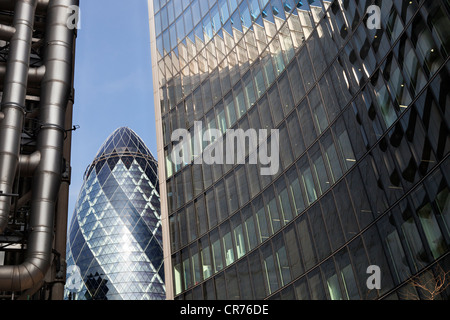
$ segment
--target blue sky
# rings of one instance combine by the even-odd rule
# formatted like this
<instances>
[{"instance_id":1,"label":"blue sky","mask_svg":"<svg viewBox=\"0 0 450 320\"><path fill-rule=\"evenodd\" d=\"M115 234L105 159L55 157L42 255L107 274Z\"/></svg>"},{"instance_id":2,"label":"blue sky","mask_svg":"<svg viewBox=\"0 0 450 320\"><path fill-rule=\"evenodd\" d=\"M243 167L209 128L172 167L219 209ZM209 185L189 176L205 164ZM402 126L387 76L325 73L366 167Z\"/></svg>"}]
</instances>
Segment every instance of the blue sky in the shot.
<instances>
[{"instance_id":1,"label":"blue sky","mask_svg":"<svg viewBox=\"0 0 450 320\"><path fill-rule=\"evenodd\" d=\"M156 158L156 139L150 47L147 0L80 0L81 16L81 28L78 32L76 55L75 78L75 99L73 123L81 128L73 133L72 150L72 180L70 188L69 213L70 224L78 194L82 185L84 171L94 158L101 145L114 130L123 126L129 127L141 137Z\"/></svg>"}]
</instances>

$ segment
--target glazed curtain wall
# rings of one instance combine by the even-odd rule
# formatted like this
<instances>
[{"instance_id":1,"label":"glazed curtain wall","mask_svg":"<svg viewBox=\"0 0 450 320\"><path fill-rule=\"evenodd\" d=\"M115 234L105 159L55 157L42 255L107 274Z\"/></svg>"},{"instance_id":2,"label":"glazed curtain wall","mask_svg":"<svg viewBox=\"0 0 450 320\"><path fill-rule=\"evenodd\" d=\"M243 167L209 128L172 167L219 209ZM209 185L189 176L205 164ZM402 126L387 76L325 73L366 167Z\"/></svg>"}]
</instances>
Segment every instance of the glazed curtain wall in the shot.
<instances>
[{"instance_id":1,"label":"glazed curtain wall","mask_svg":"<svg viewBox=\"0 0 450 320\"><path fill-rule=\"evenodd\" d=\"M374 1L230 1L182 1L180 6L171 1L154 1L157 37L162 118L166 151L166 173L175 291L179 298L258 298L369 299L389 296L403 298L403 291L415 290L401 285L412 275L422 271L436 260L446 264L449 241L448 184L449 120L447 106L448 94L444 89L448 77L448 39L449 7L446 1ZM276 128L280 130L280 170L276 176L259 176L258 165L172 165L169 156L173 146L170 140L171 132L178 128L192 128L194 121L202 121L205 128L243 128ZM373 264L380 265L383 273L383 289L368 291L366 267ZM366 9L372 3L381 8L381 29L368 29Z\"/></svg>"}]
</instances>

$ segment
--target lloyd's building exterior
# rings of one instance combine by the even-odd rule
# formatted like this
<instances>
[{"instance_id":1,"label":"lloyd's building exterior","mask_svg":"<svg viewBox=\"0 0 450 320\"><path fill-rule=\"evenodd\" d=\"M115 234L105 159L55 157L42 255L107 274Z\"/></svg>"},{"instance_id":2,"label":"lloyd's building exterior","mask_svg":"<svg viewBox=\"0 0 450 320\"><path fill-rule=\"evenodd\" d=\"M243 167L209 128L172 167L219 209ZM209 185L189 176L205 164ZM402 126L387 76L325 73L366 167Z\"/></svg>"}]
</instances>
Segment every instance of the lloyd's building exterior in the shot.
<instances>
[{"instance_id":1,"label":"lloyd's building exterior","mask_svg":"<svg viewBox=\"0 0 450 320\"><path fill-rule=\"evenodd\" d=\"M429 1L267 0L149 0L149 11L156 112L166 293L168 299L431 299L419 285L436 285L442 273L450 270L450 216L449 185L450 181L449 96L449 2L442 0ZM246 162L200 164L196 148L184 163L174 162L173 151L179 145L171 136L176 129L186 129L191 135L199 122L202 129L218 129L226 137L228 129L276 129L278 145L270 151L279 157L279 170L270 175L260 174L264 164L249 162L256 149L246 148ZM432 298L449 299L449 291L442 290ZM368 281L374 275L376 282Z\"/></svg>"}]
</instances>

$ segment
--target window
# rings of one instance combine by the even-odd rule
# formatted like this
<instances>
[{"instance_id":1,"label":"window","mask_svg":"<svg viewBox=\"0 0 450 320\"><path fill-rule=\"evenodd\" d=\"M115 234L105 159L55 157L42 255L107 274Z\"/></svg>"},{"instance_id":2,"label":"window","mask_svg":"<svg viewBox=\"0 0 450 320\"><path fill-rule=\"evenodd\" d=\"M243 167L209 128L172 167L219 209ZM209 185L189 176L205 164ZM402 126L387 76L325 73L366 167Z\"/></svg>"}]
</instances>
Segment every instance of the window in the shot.
<instances>
[{"instance_id":1,"label":"window","mask_svg":"<svg viewBox=\"0 0 450 320\"><path fill-rule=\"evenodd\" d=\"M292 274L292 278L296 278L301 275L304 271L300 253L300 247L297 241L297 236L296 236L294 227L295 226L291 225L286 228L284 232L285 238L285 242L287 254L290 262L290 269Z\"/></svg>"},{"instance_id":2,"label":"window","mask_svg":"<svg viewBox=\"0 0 450 320\"><path fill-rule=\"evenodd\" d=\"M322 215L320 204L317 203L308 210L308 214L309 222L311 227L312 237L315 244L317 253L319 261L325 259L331 252L330 244L328 238L328 233Z\"/></svg>"},{"instance_id":3,"label":"window","mask_svg":"<svg viewBox=\"0 0 450 320\"><path fill-rule=\"evenodd\" d=\"M240 295L241 299L248 300L253 299L252 285L251 282L252 275L250 273L248 264L247 259L243 259L243 260L237 263L238 283L239 281L240 287Z\"/></svg>"},{"instance_id":4,"label":"window","mask_svg":"<svg viewBox=\"0 0 450 320\"><path fill-rule=\"evenodd\" d=\"M277 231L281 228L282 224L280 217L274 192L272 185L271 187L264 192L264 200L269 219L269 230L270 234L272 234Z\"/></svg>"},{"instance_id":5,"label":"window","mask_svg":"<svg viewBox=\"0 0 450 320\"><path fill-rule=\"evenodd\" d=\"M316 254L312 240L310 234L310 229L308 223L307 216L303 214L296 222L298 239L300 243L300 252L302 253L303 259L305 266L306 271L312 268L317 262Z\"/></svg>"},{"instance_id":6,"label":"window","mask_svg":"<svg viewBox=\"0 0 450 320\"><path fill-rule=\"evenodd\" d=\"M322 208L323 217L328 233L330 240L331 238L330 244L333 251L341 247L345 242L345 240L342 228L340 219L338 214L334 200L333 194L330 192L325 195L322 199L320 203Z\"/></svg>"},{"instance_id":7,"label":"window","mask_svg":"<svg viewBox=\"0 0 450 320\"><path fill-rule=\"evenodd\" d=\"M228 206L227 203L229 202L233 205L237 205L237 198L235 194L234 193L230 194L225 193L225 189L224 180L222 180L216 184L214 189L215 193L215 202L216 210L219 221L219 223L228 217L228 209L227 211ZM233 175L233 179L234 181L234 177Z\"/></svg>"},{"instance_id":8,"label":"window","mask_svg":"<svg viewBox=\"0 0 450 320\"><path fill-rule=\"evenodd\" d=\"M235 261L235 255L232 240L232 236L229 222L228 221L226 222L220 226L220 236L222 240L225 258L225 266L229 265Z\"/></svg>"},{"instance_id":9,"label":"window","mask_svg":"<svg viewBox=\"0 0 450 320\"><path fill-rule=\"evenodd\" d=\"M416 44L416 52L417 52L422 65L426 68L426 71L430 76L434 74L442 64L443 60L439 53L439 50L427 26L422 19L422 15L417 15L412 24L412 28L411 37L412 43Z\"/></svg>"},{"instance_id":10,"label":"window","mask_svg":"<svg viewBox=\"0 0 450 320\"><path fill-rule=\"evenodd\" d=\"M336 270L333 259L329 259L321 265L321 270L324 276L325 281L325 285L328 292L328 297L332 300L343 300L343 295L342 295L339 281L339 277Z\"/></svg>"},{"instance_id":11,"label":"window","mask_svg":"<svg viewBox=\"0 0 450 320\"><path fill-rule=\"evenodd\" d=\"M227 124L225 116L225 110L221 101L215 108L216 109L218 129L223 133L221 134L225 134L226 131L228 127L227 128Z\"/></svg>"},{"instance_id":12,"label":"window","mask_svg":"<svg viewBox=\"0 0 450 320\"><path fill-rule=\"evenodd\" d=\"M244 235L244 230L243 225L241 221L241 217L240 213L236 213L231 219L231 225L233 232L233 237L235 245L236 251L236 255L237 259L240 259L246 253L246 249Z\"/></svg>"},{"instance_id":13,"label":"window","mask_svg":"<svg viewBox=\"0 0 450 320\"><path fill-rule=\"evenodd\" d=\"M302 78L300 72L299 67L296 60L294 60L290 65L288 68L288 73L290 82L292 86L294 100L296 105L305 94L305 90L303 84Z\"/></svg>"},{"instance_id":14,"label":"window","mask_svg":"<svg viewBox=\"0 0 450 320\"><path fill-rule=\"evenodd\" d=\"M281 158L281 162L284 168L287 168L293 161L294 160L292 152L290 143L291 139L290 139L286 128L286 124L284 122L279 128L279 157Z\"/></svg>"},{"instance_id":15,"label":"window","mask_svg":"<svg viewBox=\"0 0 450 320\"><path fill-rule=\"evenodd\" d=\"M193 284L195 285L202 281L202 274L201 270L199 257L198 248L196 243L194 243L190 248L191 261L193 273Z\"/></svg>"},{"instance_id":16,"label":"window","mask_svg":"<svg viewBox=\"0 0 450 320\"><path fill-rule=\"evenodd\" d=\"M244 76L243 81L245 93L246 103L247 108L250 108L255 103L256 99L255 93L253 85L252 76L251 72L250 71Z\"/></svg>"},{"instance_id":17,"label":"window","mask_svg":"<svg viewBox=\"0 0 450 320\"><path fill-rule=\"evenodd\" d=\"M291 281L291 276L289 264L286 250L282 234L280 234L273 240L273 244L275 256L275 261L279 276L280 282L280 286L284 286Z\"/></svg>"},{"instance_id":18,"label":"window","mask_svg":"<svg viewBox=\"0 0 450 320\"><path fill-rule=\"evenodd\" d=\"M336 145L338 153L341 158L344 165L344 172L351 168L356 162L356 158L353 152L349 137L342 121L338 121L335 126L334 131L336 138Z\"/></svg>"},{"instance_id":19,"label":"window","mask_svg":"<svg viewBox=\"0 0 450 320\"><path fill-rule=\"evenodd\" d=\"M419 186L412 194L411 197L415 205L417 214L425 235L427 241L433 256L435 260L447 251L447 245L445 241L441 232L434 213L432 209L431 204L428 200L425 194L423 187Z\"/></svg>"},{"instance_id":20,"label":"window","mask_svg":"<svg viewBox=\"0 0 450 320\"><path fill-rule=\"evenodd\" d=\"M294 216L295 216L301 213L305 208L305 206L303 198L303 193L300 186L299 177L295 166L294 165L286 174L286 176L288 180L288 185L289 195L293 204L293 212Z\"/></svg>"},{"instance_id":21,"label":"window","mask_svg":"<svg viewBox=\"0 0 450 320\"><path fill-rule=\"evenodd\" d=\"M183 272L184 288L187 289L191 287L192 285L192 279L191 270L190 259L189 250L185 249L181 251L181 255L183 263L182 264L183 268Z\"/></svg>"},{"instance_id":22,"label":"window","mask_svg":"<svg viewBox=\"0 0 450 320\"><path fill-rule=\"evenodd\" d=\"M188 224L188 228L189 242L190 242L196 239L198 235L197 228L197 218L195 214L195 211L193 203L192 203L186 207L186 219Z\"/></svg>"},{"instance_id":23,"label":"window","mask_svg":"<svg viewBox=\"0 0 450 320\"><path fill-rule=\"evenodd\" d=\"M213 190L209 190L206 194L206 207L208 216L209 228L210 229L216 225L217 225L217 221L216 204L215 202Z\"/></svg>"},{"instance_id":24,"label":"window","mask_svg":"<svg viewBox=\"0 0 450 320\"><path fill-rule=\"evenodd\" d=\"M236 176L236 183L237 189L236 191L240 201L239 202L242 207L245 204L249 201L249 189L247 184L247 180L245 167L246 166L242 165L237 168L235 172Z\"/></svg>"},{"instance_id":25,"label":"window","mask_svg":"<svg viewBox=\"0 0 450 320\"><path fill-rule=\"evenodd\" d=\"M280 78L278 82L280 91L280 93L284 115L286 115L293 109L294 105L293 96L291 90L287 72L285 72Z\"/></svg>"},{"instance_id":26,"label":"window","mask_svg":"<svg viewBox=\"0 0 450 320\"><path fill-rule=\"evenodd\" d=\"M206 212L204 196L203 195L194 201L195 205L195 209L196 211L199 224L198 225L199 231L199 235L201 235L205 233L208 229L208 221Z\"/></svg>"},{"instance_id":27,"label":"window","mask_svg":"<svg viewBox=\"0 0 450 320\"><path fill-rule=\"evenodd\" d=\"M400 239L398 232L392 224L394 217L390 214L383 217L383 219L377 223L378 228L381 237L384 241L386 250L386 254L391 263L392 267L393 273L398 283L405 281L411 274L403 248Z\"/></svg>"},{"instance_id":28,"label":"window","mask_svg":"<svg viewBox=\"0 0 450 320\"><path fill-rule=\"evenodd\" d=\"M326 296L323 283L321 277L321 273L319 268L317 268L307 274L307 276L309 284L311 291L311 299L314 300L326 300Z\"/></svg>"},{"instance_id":29,"label":"window","mask_svg":"<svg viewBox=\"0 0 450 320\"><path fill-rule=\"evenodd\" d=\"M315 144L310 150L310 156L312 164L312 168L314 176L318 183L318 191L319 195L323 194L330 186L330 182L328 178L327 173L320 148L318 144Z\"/></svg>"},{"instance_id":30,"label":"window","mask_svg":"<svg viewBox=\"0 0 450 320\"><path fill-rule=\"evenodd\" d=\"M300 168L302 183L303 187L306 192L306 197L308 204L308 205L315 201L317 199L317 195L310 166L306 157L300 159L299 166L300 164Z\"/></svg>"},{"instance_id":31,"label":"window","mask_svg":"<svg viewBox=\"0 0 450 320\"><path fill-rule=\"evenodd\" d=\"M203 279L205 279L209 278L212 274L213 270L212 266L212 262L210 250L210 246L208 236L206 236L201 239L199 243L200 245L200 252L202 269Z\"/></svg>"},{"instance_id":32,"label":"window","mask_svg":"<svg viewBox=\"0 0 450 320\"><path fill-rule=\"evenodd\" d=\"M274 85L269 91L268 93L270 104L271 111L274 119L274 125L277 126L284 116L282 111L281 104L280 96L277 85Z\"/></svg>"},{"instance_id":33,"label":"window","mask_svg":"<svg viewBox=\"0 0 450 320\"><path fill-rule=\"evenodd\" d=\"M236 192L236 183L234 175L234 172L229 173L225 178L226 195L228 209L228 213L231 214L238 209L239 204L238 199L238 192ZM225 193L222 193L222 198L224 194L225 196Z\"/></svg>"},{"instance_id":34,"label":"window","mask_svg":"<svg viewBox=\"0 0 450 320\"><path fill-rule=\"evenodd\" d=\"M254 210L256 214L256 218L258 230L258 233L260 238L259 242L262 242L269 238L270 234L269 233L266 216L263 203L262 204L262 199L263 198L259 197L257 199L253 201Z\"/></svg>"},{"instance_id":35,"label":"window","mask_svg":"<svg viewBox=\"0 0 450 320\"><path fill-rule=\"evenodd\" d=\"M264 299L267 296L264 285L266 281L262 271L260 255L258 250L251 254L250 254L248 259L250 268L250 274L252 279L254 294L254 298L260 300Z\"/></svg>"},{"instance_id":36,"label":"window","mask_svg":"<svg viewBox=\"0 0 450 320\"><path fill-rule=\"evenodd\" d=\"M276 269L275 268L275 263L272 250L271 244L269 242L261 248L261 252L263 259L263 268L264 278L268 294L270 294L279 288L279 286Z\"/></svg>"},{"instance_id":37,"label":"window","mask_svg":"<svg viewBox=\"0 0 450 320\"><path fill-rule=\"evenodd\" d=\"M300 122L301 131L303 132L303 136L306 148L307 147L309 147L317 137L315 127L314 129L314 124L312 120L311 115L308 104L308 100L304 99L298 108L298 114Z\"/></svg>"},{"instance_id":38,"label":"window","mask_svg":"<svg viewBox=\"0 0 450 320\"><path fill-rule=\"evenodd\" d=\"M282 177L275 183L276 192L280 209L281 213L281 219L282 225L284 225L290 222L293 218L293 214L290 202L289 197L288 191L286 187L286 183L284 177Z\"/></svg>"},{"instance_id":39,"label":"window","mask_svg":"<svg viewBox=\"0 0 450 320\"><path fill-rule=\"evenodd\" d=\"M287 126L290 138L291 138L290 141L292 146L292 150L295 158L297 158L304 152L305 148L304 142L303 139L297 114L298 113L294 112L287 118Z\"/></svg>"},{"instance_id":40,"label":"window","mask_svg":"<svg viewBox=\"0 0 450 320\"><path fill-rule=\"evenodd\" d=\"M221 242L221 240L219 237L219 233L217 228L210 233L211 246L212 250L212 254L214 261L214 273L216 273L222 270L224 266L223 261Z\"/></svg>"},{"instance_id":41,"label":"window","mask_svg":"<svg viewBox=\"0 0 450 320\"><path fill-rule=\"evenodd\" d=\"M238 114L238 118L239 118L246 113L247 108L245 104L244 92L243 94L241 83L239 82L234 88L234 95L235 103L237 108Z\"/></svg>"},{"instance_id":42,"label":"window","mask_svg":"<svg viewBox=\"0 0 450 320\"><path fill-rule=\"evenodd\" d=\"M344 179L333 188L334 198L335 198L337 211L340 217L345 237L347 241L352 238L358 233L359 229L357 221L354 212L351 200L350 199L347 187L345 180Z\"/></svg>"},{"instance_id":43,"label":"window","mask_svg":"<svg viewBox=\"0 0 450 320\"><path fill-rule=\"evenodd\" d=\"M324 161L328 170L330 174L331 183L335 183L343 174L340 163L337 153L331 134L326 134L321 141L324 151Z\"/></svg>"},{"instance_id":44,"label":"window","mask_svg":"<svg viewBox=\"0 0 450 320\"><path fill-rule=\"evenodd\" d=\"M355 277L354 273L346 247L336 254L336 260L339 270L340 270L339 275L343 285L343 295L345 299L350 300L359 300L360 296Z\"/></svg>"},{"instance_id":45,"label":"window","mask_svg":"<svg viewBox=\"0 0 450 320\"><path fill-rule=\"evenodd\" d=\"M242 209L242 216L244 223L244 229L247 241L248 250L252 250L258 243L258 236L256 228L251 205L249 205Z\"/></svg>"},{"instance_id":46,"label":"window","mask_svg":"<svg viewBox=\"0 0 450 320\"><path fill-rule=\"evenodd\" d=\"M416 271L420 270L424 265L428 263L427 255L417 228L416 224L412 215L412 211L409 206L406 200L403 200L398 207L394 208L393 212L399 221L401 232L406 241L406 245L405 249L408 254L412 259L414 268L412 269Z\"/></svg>"}]
</instances>

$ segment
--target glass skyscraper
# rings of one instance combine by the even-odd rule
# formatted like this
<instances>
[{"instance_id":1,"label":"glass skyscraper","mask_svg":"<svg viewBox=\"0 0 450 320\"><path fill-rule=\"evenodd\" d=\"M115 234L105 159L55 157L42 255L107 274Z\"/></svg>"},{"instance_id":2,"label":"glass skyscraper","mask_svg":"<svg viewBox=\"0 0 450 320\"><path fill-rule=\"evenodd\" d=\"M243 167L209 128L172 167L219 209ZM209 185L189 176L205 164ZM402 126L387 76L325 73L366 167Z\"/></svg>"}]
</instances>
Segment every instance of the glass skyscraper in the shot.
<instances>
[{"instance_id":1,"label":"glass skyscraper","mask_svg":"<svg viewBox=\"0 0 450 320\"><path fill-rule=\"evenodd\" d=\"M428 297L411 280L436 282L440 270L450 270L450 174L449 103L450 3L446 0L334 0L149 0L149 8L161 196L161 217L164 231L164 251L167 297L177 299L403 299ZM177 165L170 156L177 144L170 138L175 129L183 128L192 133L198 120L204 129L218 128L225 136L227 129L279 129L280 170L273 176L260 175L261 164L249 164L248 157L245 164L196 164L195 159L201 155L192 153L191 160ZM379 266L381 285L375 288L368 286L370 266ZM439 293L438 298L449 298L449 290Z\"/></svg>"},{"instance_id":2,"label":"glass skyscraper","mask_svg":"<svg viewBox=\"0 0 450 320\"><path fill-rule=\"evenodd\" d=\"M84 183L80 192L70 227L67 248L68 276L65 299L90 300L162 300L165 296L159 190L156 161L139 136L131 129L123 127L116 130L105 142L92 163L85 172Z\"/></svg>"}]
</instances>

